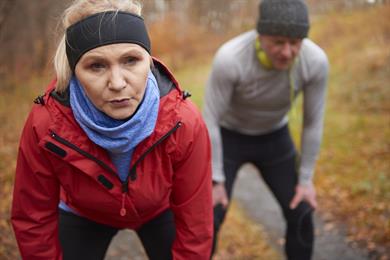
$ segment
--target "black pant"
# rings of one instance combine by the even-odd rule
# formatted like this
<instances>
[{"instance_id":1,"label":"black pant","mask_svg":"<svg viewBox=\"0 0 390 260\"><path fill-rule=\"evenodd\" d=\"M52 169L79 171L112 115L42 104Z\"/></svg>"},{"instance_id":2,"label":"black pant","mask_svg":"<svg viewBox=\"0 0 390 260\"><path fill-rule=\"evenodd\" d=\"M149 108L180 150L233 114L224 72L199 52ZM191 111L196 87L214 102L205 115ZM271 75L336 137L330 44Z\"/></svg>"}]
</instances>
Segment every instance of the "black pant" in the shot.
<instances>
[{"instance_id":1,"label":"black pant","mask_svg":"<svg viewBox=\"0 0 390 260\"><path fill-rule=\"evenodd\" d=\"M222 128L221 131L223 145L225 181L225 187L230 200L235 180L239 169L244 163L249 162L253 163L260 171L261 175L277 200L283 212L284 217L287 223L285 251L289 260L303 260L311 258L314 240L312 216L312 208L305 202L301 202L296 209L292 210L288 207L294 195L298 179L296 167L296 160L297 154L287 126L284 127L269 134L254 136L245 135ZM227 212L221 205L217 205L214 209L214 239L213 251L214 253L218 232Z\"/></svg>"},{"instance_id":2,"label":"black pant","mask_svg":"<svg viewBox=\"0 0 390 260\"><path fill-rule=\"evenodd\" d=\"M59 219L59 234L60 242L63 252L64 260L97 260L104 259L106 252L113 237L119 229L100 224L66 211L60 210ZM159 259L172 259L171 249L175 235L175 227L173 218L173 214L171 210L167 210L141 227L140 229L136 231L150 260Z\"/></svg>"}]
</instances>

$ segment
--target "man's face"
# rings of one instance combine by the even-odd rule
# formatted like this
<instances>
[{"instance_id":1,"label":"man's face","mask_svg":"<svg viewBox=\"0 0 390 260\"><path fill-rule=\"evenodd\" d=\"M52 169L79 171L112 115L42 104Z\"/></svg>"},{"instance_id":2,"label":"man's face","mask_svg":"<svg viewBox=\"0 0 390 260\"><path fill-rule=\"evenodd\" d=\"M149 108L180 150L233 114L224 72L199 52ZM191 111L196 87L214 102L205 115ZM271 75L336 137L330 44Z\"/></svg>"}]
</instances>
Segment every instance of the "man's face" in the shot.
<instances>
[{"instance_id":1,"label":"man's face","mask_svg":"<svg viewBox=\"0 0 390 260\"><path fill-rule=\"evenodd\" d=\"M285 70L289 68L292 64L295 58L298 54L302 43L302 39L285 37L283 36L259 35L260 40L262 49L263 49L272 63L273 67L278 70Z\"/></svg>"}]
</instances>

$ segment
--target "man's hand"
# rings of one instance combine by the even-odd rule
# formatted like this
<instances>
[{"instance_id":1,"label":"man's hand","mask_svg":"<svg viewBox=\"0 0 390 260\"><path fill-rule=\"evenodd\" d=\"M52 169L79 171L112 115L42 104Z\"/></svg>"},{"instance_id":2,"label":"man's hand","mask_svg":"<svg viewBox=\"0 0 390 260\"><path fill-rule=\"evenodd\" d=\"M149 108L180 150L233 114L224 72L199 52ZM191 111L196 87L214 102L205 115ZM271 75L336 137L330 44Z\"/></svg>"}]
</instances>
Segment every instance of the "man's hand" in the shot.
<instances>
[{"instance_id":1,"label":"man's hand","mask_svg":"<svg viewBox=\"0 0 390 260\"><path fill-rule=\"evenodd\" d=\"M290 204L290 209L295 209L299 203L303 200L307 201L310 205L312 207L315 209L317 208L316 193L313 184L310 184L306 185L297 185L296 188L296 192Z\"/></svg>"},{"instance_id":2,"label":"man's hand","mask_svg":"<svg viewBox=\"0 0 390 260\"><path fill-rule=\"evenodd\" d=\"M221 204L225 209L228 205L228 199L224 183L217 183L213 185L213 205L214 207L219 204Z\"/></svg>"}]
</instances>

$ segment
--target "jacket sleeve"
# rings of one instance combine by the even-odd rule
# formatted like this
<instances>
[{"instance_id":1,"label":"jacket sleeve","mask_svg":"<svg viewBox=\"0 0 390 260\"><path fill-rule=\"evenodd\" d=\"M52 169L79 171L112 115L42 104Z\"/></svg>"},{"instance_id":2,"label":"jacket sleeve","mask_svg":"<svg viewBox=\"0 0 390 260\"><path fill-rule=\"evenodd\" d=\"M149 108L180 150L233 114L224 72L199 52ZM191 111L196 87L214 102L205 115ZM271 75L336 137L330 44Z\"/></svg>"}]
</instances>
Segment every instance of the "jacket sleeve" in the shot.
<instances>
[{"instance_id":1,"label":"jacket sleeve","mask_svg":"<svg viewBox=\"0 0 390 260\"><path fill-rule=\"evenodd\" d=\"M26 123L21 137L17 162L12 205L11 220L21 255L23 259L62 259L62 255L59 243L58 234L58 213L59 191L59 183L53 172L52 168L43 149L38 146L38 139L36 129L33 124L33 113L31 113Z\"/></svg>"},{"instance_id":2,"label":"jacket sleeve","mask_svg":"<svg viewBox=\"0 0 390 260\"><path fill-rule=\"evenodd\" d=\"M212 244L213 222L211 192L212 185L211 174L211 159L210 144L207 130L204 123L198 114L196 121L187 125L184 121L182 126L178 131L177 148L178 152L177 157L181 159L175 164L175 170L173 182L173 189L171 197L171 207L174 214L176 230L176 237L173 246L173 257L175 260L184 259L208 260L210 257Z\"/></svg>"}]
</instances>

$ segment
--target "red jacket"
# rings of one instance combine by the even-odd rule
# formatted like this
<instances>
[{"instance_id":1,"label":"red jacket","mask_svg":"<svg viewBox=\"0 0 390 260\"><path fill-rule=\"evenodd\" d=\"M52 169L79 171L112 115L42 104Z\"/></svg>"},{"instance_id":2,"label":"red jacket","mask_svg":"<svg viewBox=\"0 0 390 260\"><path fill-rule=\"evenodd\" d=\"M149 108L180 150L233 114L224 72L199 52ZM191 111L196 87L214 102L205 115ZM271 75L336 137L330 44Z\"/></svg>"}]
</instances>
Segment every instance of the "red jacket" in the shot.
<instances>
[{"instance_id":1,"label":"red jacket","mask_svg":"<svg viewBox=\"0 0 390 260\"><path fill-rule=\"evenodd\" d=\"M54 98L53 91L55 81L50 84L44 96L38 99L40 104L34 105L25 125L21 138L17 164L11 218L16 237L23 259L63 259L58 237L58 204L60 199L83 216L94 221L115 227L136 229L168 208L173 210L176 228L176 238L172 247L174 259L209 259L212 241L212 218L210 145L207 130L199 112L180 89L172 75L160 62L154 61L160 75L156 77L159 82L161 96L158 119L153 134L138 145L135 150L132 158L129 182L121 183L107 152L89 139L74 119L71 109Z\"/></svg>"}]
</instances>

